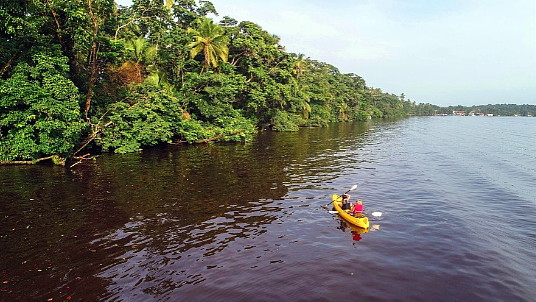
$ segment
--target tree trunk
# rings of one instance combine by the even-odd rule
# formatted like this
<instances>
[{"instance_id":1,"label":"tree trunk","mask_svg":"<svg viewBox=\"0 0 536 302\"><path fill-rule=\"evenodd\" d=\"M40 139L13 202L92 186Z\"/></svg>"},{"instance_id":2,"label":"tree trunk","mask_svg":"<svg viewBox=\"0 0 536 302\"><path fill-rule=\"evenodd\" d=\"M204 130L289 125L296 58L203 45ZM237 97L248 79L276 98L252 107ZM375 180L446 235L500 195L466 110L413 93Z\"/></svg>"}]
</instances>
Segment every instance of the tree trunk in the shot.
<instances>
[{"instance_id":1,"label":"tree trunk","mask_svg":"<svg viewBox=\"0 0 536 302\"><path fill-rule=\"evenodd\" d=\"M88 90L86 98L84 112L85 118L88 122L89 120L88 113L90 109L91 105L92 98L93 92L93 88L97 78L97 62L96 64L97 56L97 49L96 42L93 42L93 44L90 57L92 61L91 64L91 68L90 79L88 85Z\"/></svg>"},{"instance_id":2,"label":"tree trunk","mask_svg":"<svg viewBox=\"0 0 536 302\"><path fill-rule=\"evenodd\" d=\"M65 159L64 159L57 155L53 155L51 156L45 157L33 160L23 161L0 161L0 166L3 165L31 165L36 164L42 161L48 160L52 160L53 164L60 165L64 166L65 164Z\"/></svg>"},{"instance_id":3,"label":"tree trunk","mask_svg":"<svg viewBox=\"0 0 536 302\"><path fill-rule=\"evenodd\" d=\"M89 57L90 69L90 79L88 85L88 90L86 98L84 112L86 120L90 121L89 120L88 113L90 109L93 93L93 88L97 78L98 68L97 60L98 58L99 46L97 40L99 29L99 21L97 17L93 12L93 0L87 0L89 14L93 24L92 43Z\"/></svg>"}]
</instances>

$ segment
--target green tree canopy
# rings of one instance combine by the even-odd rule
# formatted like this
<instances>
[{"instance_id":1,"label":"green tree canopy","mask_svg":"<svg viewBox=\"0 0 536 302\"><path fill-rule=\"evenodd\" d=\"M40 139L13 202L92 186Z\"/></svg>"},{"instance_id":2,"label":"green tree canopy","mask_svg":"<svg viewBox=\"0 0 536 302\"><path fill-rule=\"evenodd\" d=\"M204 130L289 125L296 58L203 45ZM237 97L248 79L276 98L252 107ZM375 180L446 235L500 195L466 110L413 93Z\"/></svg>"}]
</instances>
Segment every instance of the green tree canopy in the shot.
<instances>
[{"instance_id":1,"label":"green tree canopy","mask_svg":"<svg viewBox=\"0 0 536 302\"><path fill-rule=\"evenodd\" d=\"M405 93L398 96L367 86L363 78L354 73L343 74L335 66L298 54L288 53L277 36L262 29L258 24L248 21L239 22L226 16L217 24L207 16L218 13L212 2L189 0L134 0L131 7L118 7L113 0L33 0L33 1L0 1L0 160L28 160L55 155L69 157L85 149L96 151L130 152L161 143L180 142L244 141L252 138L256 128L267 127L279 131L295 131L301 126L326 126L331 122L362 120L434 113L437 108L429 104L417 104L406 99ZM533 112L533 107L518 111L522 114ZM500 113L512 111L501 108Z\"/></svg>"},{"instance_id":2,"label":"green tree canopy","mask_svg":"<svg viewBox=\"0 0 536 302\"><path fill-rule=\"evenodd\" d=\"M193 34L196 40L188 45L191 49L190 52L191 58L195 58L198 54L202 52L204 57L204 68L217 67L219 60L226 62L228 58L229 50L227 46L228 38L225 34L225 30L217 24L214 24L212 20L207 18L202 18L197 28L189 28L187 32Z\"/></svg>"}]
</instances>

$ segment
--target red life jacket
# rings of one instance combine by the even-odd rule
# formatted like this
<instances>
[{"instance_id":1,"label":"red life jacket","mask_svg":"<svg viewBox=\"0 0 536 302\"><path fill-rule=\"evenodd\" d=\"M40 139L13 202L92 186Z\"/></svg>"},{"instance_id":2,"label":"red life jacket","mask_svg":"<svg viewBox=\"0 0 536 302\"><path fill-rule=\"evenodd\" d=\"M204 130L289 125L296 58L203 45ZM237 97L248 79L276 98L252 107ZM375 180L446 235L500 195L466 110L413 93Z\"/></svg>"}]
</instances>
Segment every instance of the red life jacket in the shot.
<instances>
[{"instance_id":1,"label":"red life jacket","mask_svg":"<svg viewBox=\"0 0 536 302\"><path fill-rule=\"evenodd\" d=\"M355 205L353 211L353 213L362 213L364 210L364 206L362 205Z\"/></svg>"}]
</instances>

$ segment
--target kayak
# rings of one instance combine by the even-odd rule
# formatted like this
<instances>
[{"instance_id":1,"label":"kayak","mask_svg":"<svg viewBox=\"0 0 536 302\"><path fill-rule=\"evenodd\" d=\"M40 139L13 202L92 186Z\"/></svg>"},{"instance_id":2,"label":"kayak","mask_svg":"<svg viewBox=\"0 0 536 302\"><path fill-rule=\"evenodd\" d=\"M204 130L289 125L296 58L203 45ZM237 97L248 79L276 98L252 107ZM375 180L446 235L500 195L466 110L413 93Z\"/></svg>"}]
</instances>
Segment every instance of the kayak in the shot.
<instances>
[{"instance_id":1,"label":"kayak","mask_svg":"<svg viewBox=\"0 0 536 302\"><path fill-rule=\"evenodd\" d=\"M362 217L355 217L349 214L350 210L344 210L341 208L342 204L342 197L338 195L332 195L332 201L334 209L338 212L339 216L349 223L355 226L366 229L369 227L369 221L367 217L366 216Z\"/></svg>"}]
</instances>

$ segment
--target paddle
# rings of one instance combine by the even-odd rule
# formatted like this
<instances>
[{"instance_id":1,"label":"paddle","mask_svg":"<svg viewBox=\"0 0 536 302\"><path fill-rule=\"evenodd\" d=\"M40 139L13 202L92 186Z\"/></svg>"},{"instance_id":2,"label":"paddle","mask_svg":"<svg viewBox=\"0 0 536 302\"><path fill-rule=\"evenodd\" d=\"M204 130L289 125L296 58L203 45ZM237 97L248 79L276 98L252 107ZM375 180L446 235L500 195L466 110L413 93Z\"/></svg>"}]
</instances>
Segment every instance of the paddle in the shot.
<instances>
[{"instance_id":1,"label":"paddle","mask_svg":"<svg viewBox=\"0 0 536 302\"><path fill-rule=\"evenodd\" d=\"M382 212L372 212L371 215L377 218L381 217L382 216ZM338 211L327 211L331 214L338 214Z\"/></svg>"},{"instance_id":2,"label":"paddle","mask_svg":"<svg viewBox=\"0 0 536 302\"><path fill-rule=\"evenodd\" d=\"M349 193L351 191L356 189L357 188L357 184L354 185L347 191L342 195Z\"/></svg>"},{"instance_id":3,"label":"paddle","mask_svg":"<svg viewBox=\"0 0 536 302\"><path fill-rule=\"evenodd\" d=\"M357 184L356 184L352 186L349 190L342 194L343 195L344 195L350 192L351 191L356 189L357 188ZM328 204L322 206L325 207L332 203L333 202L329 202Z\"/></svg>"}]
</instances>

